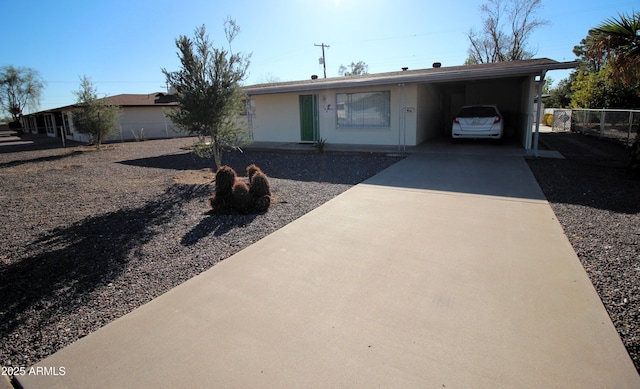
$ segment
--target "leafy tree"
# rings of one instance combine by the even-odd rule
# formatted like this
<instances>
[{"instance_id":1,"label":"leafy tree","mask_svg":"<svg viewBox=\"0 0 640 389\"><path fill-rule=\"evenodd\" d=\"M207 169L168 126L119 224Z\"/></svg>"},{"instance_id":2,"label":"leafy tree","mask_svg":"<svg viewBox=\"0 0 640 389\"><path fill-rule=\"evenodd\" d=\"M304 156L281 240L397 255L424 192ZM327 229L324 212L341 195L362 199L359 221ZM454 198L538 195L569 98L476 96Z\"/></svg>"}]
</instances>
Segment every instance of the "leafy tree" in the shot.
<instances>
[{"instance_id":1,"label":"leafy tree","mask_svg":"<svg viewBox=\"0 0 640 389\"><path fill-rule=\"evenodd\" d=\"M532 31L541 26L546 25L546 21L535 18L536 11L542 7L541 0L489 0L479 8L482 19L482 28L480 32L472 29L466 34L471 44L468 50L469 57L464 64L475 64L530 59L535 53L526 45Z\"/></svg>"},{"instance_id":2,"label":"leafy tree","mask_svg":"<svg viewBox=\"0 0 640 389\"><path fill-rule=\"evenodd\" d=\"M120 112L119 107L107 104L102 99L98 99L97 89L86 75L81 78L80 89L74 93L77 98L76 108L72 114L73 125L76 131L80 133L89 135L98 150L100 149L101 143L105 140L107 136L115 132L118 126Z\"/></svg>"},{"instance_id":3,"label":"leafy tree","mask_svg":"<svg viewBox=\"0 0 640 389\"><path fill-rule=\"evenodd\" d=\"M231 52L231 43L240 31L234 20L227 19L224 24L226 37L229 44L229 50L214 48L206 32L204 25L196 29L193 40L183 35L176 39L178 54L182 67L179 71L170 72L162 68L168 83L176 89L178 108L165 113L180 129L191 134L197 134L200 140L196 145L196 152L202 156L213 156L216 168L222 167L222 152L229 148L237 148L249 140L248 130L239 126L235 121L245 108L244 99L246 98L240 84L245 78L249 63L249 57Z\"/></svg>"},{"instance_id":4,"label":"leafy tree","mask_svg":"<svg viewBox=\"0 0 640 389\"><path fill-rule=\"evenodd\" d=\"M638 84L640 77L640 11L631 15L619 14L618 19L612 18L607 19L599 26L589 31L589 35L585 43L585 57L605 64L611 67L611 75L616 83Z\"/></svg>"},{"instance_id":5,"label":"leafy tree","mask_svg":"<svg viewBox=\"0 0 640 389\"><path fill-rule=\"evenodd\" d=\"M368 74L368 66L364 61L360 61L356 63L352 62L349 66L349 68L343 65L340 65L339 70L339 74L346 76L357 75L361 75Z\"/></svg>"},{"instance_id":6,"label":"leafy tree","mask_svg":"<svg viewBox=\"0 0 640 389\"><path fill-rule=\"evenodd\" d=\"M11 115L13 122L18 122L23 110L27 107L36 110L39 104L43 88L44 88L44 83L38 71L30 68L9 66L3 66L0 70L0 107Z\"/></svg>"},{"instance_id":7,"label":"leafy tree","mask_svg":"<svg viewBox=\"0 0 640 389\"><path fill-rule=\"evenodd\" d=\"M574 46L573 52L576 57L579 64L579 69L581 69L593 72L597 72L605 66L606 62L601 59L597 59L586 55L587 47L587 43L591 38L593 30L589 30L589 34L586 38L582 39L579 45Z\"/></svg>"},{"instance_id":8,"label":"leafy tree","mask_svg":"<svg viewBox=\"0 0 640 389\"><path fill-rule=\"evenodd\" d=\"M640 12L631 16L625 15L619 15L619 19L608 19L598 27L590 30L586 38L581 41L580 45L575 46L573 51L578 58L580 65L577 72L572 73L572 93L571 106L578 108L627 108L640 106L640 34Z\"/></svg>"},{"instance_id":9,"label":"leafy tree","mask_svg":"<svg viewBox=\"0 0 640 389\"><path fill-rule=\"evenodd\" d=\"M583 69L579 70L572 84L572 91L571 106L575 108L627 108L640 106L640 96L635 86L624 84L618 84L613 81L613 72L610 66L601 69L597 72L590 72Z\"/></svg>"},{"instance_id":10,"label":"leafy tree","mask_svg":"<svg viewBox=\"0 0 640 389\"><path fill-rule=\"evenodd\" d=\"M549 93L551 96L546 100L545 104L547 107L562 108L566 108L570 106L573 93L571 89L572 84L572 80L575 79L577 73L574 72L570 74L569 78L561 79L556 86L549 89Z\"/></svg>"}]
</instances>

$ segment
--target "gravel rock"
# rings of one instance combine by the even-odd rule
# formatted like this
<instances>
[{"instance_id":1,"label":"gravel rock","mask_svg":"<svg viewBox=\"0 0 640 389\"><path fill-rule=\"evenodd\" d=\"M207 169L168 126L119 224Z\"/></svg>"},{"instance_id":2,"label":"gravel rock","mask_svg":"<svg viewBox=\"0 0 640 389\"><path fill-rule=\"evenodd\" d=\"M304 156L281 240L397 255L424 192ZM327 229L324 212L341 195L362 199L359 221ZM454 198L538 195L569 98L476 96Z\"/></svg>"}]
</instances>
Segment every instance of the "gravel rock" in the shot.
<instances>
[{"instance_id":1,"label":"gravel rock","mask_svg":"<svg viewBox=\"0 0 640 389\"><path fill-rule=\"evenodd\" d=\"M274 199L268 211L259 214L205 215L210 208L206 198L214 192L212 161L195 157L187 150L194 140L188 138L104 145L101 151L75 144L65 150L51 140L36 137L40 147L0 147L0 297L0 364L4 366L27 367L135 309L289 223L395 162L399 159L372 154L293 153L252 151L225 154L223 161L244 177L246 166L255 163L269 176Z\"/></svg>"}]
</instances>

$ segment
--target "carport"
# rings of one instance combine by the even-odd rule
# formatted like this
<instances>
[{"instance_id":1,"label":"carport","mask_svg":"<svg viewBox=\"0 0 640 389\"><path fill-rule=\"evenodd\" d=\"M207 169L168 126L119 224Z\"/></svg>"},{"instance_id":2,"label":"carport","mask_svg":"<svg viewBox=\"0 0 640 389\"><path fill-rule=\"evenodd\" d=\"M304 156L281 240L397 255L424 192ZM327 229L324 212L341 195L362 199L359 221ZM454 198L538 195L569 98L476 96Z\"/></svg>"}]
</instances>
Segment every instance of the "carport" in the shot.
<instances>
[{"instance_id":1,"label":"carport","mask_svg":"<svg viewBox=\"0 0 640 389\"><path fill-rule=\"evenodd\" d=\"M530 95L530 80L526 77L519 78L504 78L481 80L471 80L460 82L448 82L429 84L422 84L420 88L433 88L441 103L440 113L442 118L442 124L441 128L443 136L449 137L451 129L450 124L461 107L467 105L497 105L504 118L505 124L505 139L525 139L525 135L522 133L526 126L530 107L526 98L521 97Z\"/></svg>"},{"instance_id":2,"label":"carport","mask_svg":"<svg viewBox=\"0 0 640 389\"><path fill-rule=\"evenodd\" d=\"M425 141L437 137L449 137L450 125L455 115L462 106L483 104L496 105L504 116L505 124L505 137L507 141L518 143L526 149L536 149L533 126L535 116L540 113L534 112L535 102L540 94L538 88L542 86L547 71L574 68L577 62L567 62L561 63L547 59L535 59L537 60L507 62L448 68L438 72L425 73L424 78L418 85L418 105L428 112L429 121L415 128Z\"/></svg>"}]
</instances>

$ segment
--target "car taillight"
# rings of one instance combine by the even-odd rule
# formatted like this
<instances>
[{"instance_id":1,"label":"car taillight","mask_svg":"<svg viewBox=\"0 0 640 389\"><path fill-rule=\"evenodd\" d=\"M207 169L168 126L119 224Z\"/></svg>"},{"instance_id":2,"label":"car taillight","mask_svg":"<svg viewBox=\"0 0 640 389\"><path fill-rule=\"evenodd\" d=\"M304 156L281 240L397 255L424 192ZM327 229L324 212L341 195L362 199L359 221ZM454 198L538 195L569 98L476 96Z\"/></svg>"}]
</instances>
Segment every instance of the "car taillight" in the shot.
<instances>
[{"instance_id":1,"label":"car taillight","mask_svg":"<svg viewBox=\"0 0 640 389\"><path fill-rule=\"evenodd\" d=\"M496 116L495 118L494 116L494 122L492 123L496 124L494 123L499 123L501 119L501 117L500 116Z\"/></svg>"},{"instance_id":2,"label":"car taillight","mask_svg":"<svg viewBox=\"0 0 640 389\"><path fill-rule=\"evenodd\" d=\"M459 120L457 119L459 118L455 118L454 121L455 124L460 124Z\"/></svg>"}]
</instances>

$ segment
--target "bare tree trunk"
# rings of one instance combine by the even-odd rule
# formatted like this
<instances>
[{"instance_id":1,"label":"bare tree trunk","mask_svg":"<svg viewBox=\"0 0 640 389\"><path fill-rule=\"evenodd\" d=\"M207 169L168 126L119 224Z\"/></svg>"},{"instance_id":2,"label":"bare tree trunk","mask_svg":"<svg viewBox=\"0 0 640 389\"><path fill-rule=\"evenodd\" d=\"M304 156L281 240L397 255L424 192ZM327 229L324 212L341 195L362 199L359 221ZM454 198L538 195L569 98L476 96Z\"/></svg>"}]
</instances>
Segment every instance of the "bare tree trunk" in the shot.
<instances>
[{"instance_id":1,"label":"bare tree trunk","mask_svg":"<svg viewBox=\"0 0 640 389\"><path fill-rule=\"evenodd\" d=\"M222 165L222 153L221 146L220 148L216 142L213 146L213 152L214 158L215 168L216 172Z\"/></svg>"}]
</instances>

